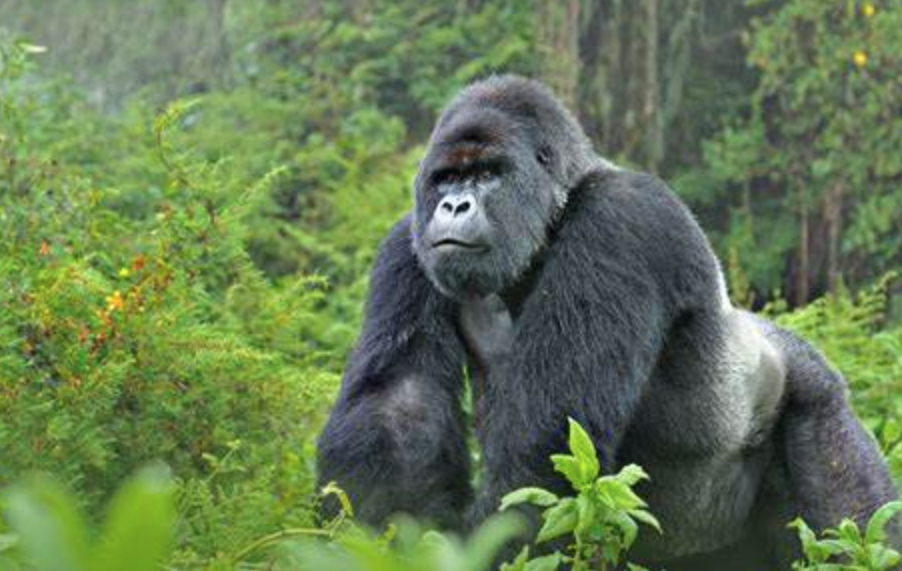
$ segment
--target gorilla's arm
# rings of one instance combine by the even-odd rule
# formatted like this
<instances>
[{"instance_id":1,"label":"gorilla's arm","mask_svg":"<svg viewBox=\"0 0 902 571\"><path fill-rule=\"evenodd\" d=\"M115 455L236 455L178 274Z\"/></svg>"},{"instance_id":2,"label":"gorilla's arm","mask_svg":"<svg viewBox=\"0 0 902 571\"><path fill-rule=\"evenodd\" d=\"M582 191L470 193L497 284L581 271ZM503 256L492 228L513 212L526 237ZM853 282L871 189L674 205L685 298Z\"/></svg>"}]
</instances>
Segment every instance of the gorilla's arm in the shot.
<instances>
[{"instance_id":1,"label":"gorilla's arm","mask_svg":"<svg viewBox=\"0 0 902 571\"><path fill-rule=\"evenodd\" d=\"M655 178L645 176L612 173L593 176L574 192L565 214L551 237L536 284L522 307L512 356L504 369L489 377L480 439L485 461L485 486L473 515L478 520L497 508L499 496L523 485L548 485L561 481L553 475L548 455L565 449L567 415L575 418L591 433L600 453L603 470L614 470L618 446L629 426L654 369L672 320L695 304L716 304L717 268L702 235L689 214Z\"/></svg>"},{"instance_id":2,"label":"gorilla's arm","mask_svg":"<svg viewBox=\"0 0 902 571\"><path fill-rule=\"evenodd\" d=\"M351 497L359 518L376 525L395 512L409 512L446 527L457 527L470 497L469 464L461 406L463 352L453 327L451 307L433 288L421 271L412 252L408 217L396 226L382 246L371 276L369 299L363 329L346 368L338 401L319 441L318 467L321 483L336 481Z\"/></svg>"},{"instance_id":3,"label":"gorilla's arm","mask_svg":"<svg viewBox=\"0 0 902 571\"><path fill-rule=\"evenodd\" d=\"M781 348L787 363L789 398L783 414L787 465L791 491L800 513L809 524L819 530L836 525L845 517L853 518L860 525L865 525L872 514L885 503L897 499L898 495L885 463L874 441L855 417L847 398L848 387L841 375L832 369L824 357L804 340L771 324L764 325ZM893 538L894 545L900 545L897 528Z\"/></svg>"}]
</instances>

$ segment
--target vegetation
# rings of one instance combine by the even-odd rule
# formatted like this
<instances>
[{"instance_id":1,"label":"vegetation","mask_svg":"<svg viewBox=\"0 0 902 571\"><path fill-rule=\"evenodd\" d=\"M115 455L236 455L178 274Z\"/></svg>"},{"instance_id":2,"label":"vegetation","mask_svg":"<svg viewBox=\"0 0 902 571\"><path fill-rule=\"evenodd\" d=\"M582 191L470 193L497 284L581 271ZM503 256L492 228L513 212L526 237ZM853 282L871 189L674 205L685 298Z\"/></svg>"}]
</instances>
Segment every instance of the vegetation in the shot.
<instances>
[{"instance_id":1,"label":"vegetation","mask_svg":"<svg viewBox=\"0 0 902 571\"><path fill-rule=\"evenodd\" d=\"M638 536L640 522L661 532L660 523L645 509L648 505L631 490L633 486L649 476L637 465L627 465L617 475L600 477L600 465L595 448L589 436L579 424L570 418L570 455L553 455L552 460L556 470L567 478L577 495L573 497L560 498L548 491L540 488L524 488L509 494L502 500L500 510L526 503L546 508L542 515L543 523L534 541L540 545L567 536L572 536L572 542L563 553L557 551L536 560L528 561L529 551L526 547L508 569L514 571L539 568L551 571L565 564L573 571L607 570L622 568L626 554Z\"/></svg>"},{"instance_id":2,"label":"vegetation","mask_svg":"<svg viewBox=\"0 0 902 571\"><path fill-rule=\"evenodd\" d=\"M36 571L112 571L125 568L150 571L167 559L172 542L172 530L176 525L172 487L161 469L145 470L127 482L114 498L105 522L96 540L86 533L86 525L73 500L50 481L36 480L15 487L6 495L8 517L17 535L0 535L0 546L14 556L0 554L0 570L19 570L20 558ZM554 455L555 468L569 479L577 496L561 498L540 488L523 488L504 497L501 510L525 503L546 507L536 542L540 544L564 537L573 538L567 549L532 558L527 546L512 561L502 564L499 571L554 571L564 568L574 571L606 571L625 567L631 571L646 571L640 566L626 562L625 556L638 535L640 522L661 531L658 522L631 488L646 476L640 467L629 465L616 475L599 477L599 464L594 446L583 428L570 420L570 455ZM467 541L435 531L425 531L412 520L401 520L382 535L375 535L353 524L353 508L339 489L326 490L339 496L345 511L324 528L287 529L261 538L226 560L210 564L207 569L242 568L245 557L277 544L282 549L270 558L265 568L292 571L414 571L433 568L451 571L488 571L505 543L525 530L521 517L495 516L475 531ZM901 553L885 545L890 520L902 510L902 502L892 502L875 513L863 532L851 520L844 520L837 528L825 530L821 539L800 519L790 525L798 529L805 558L793 564L793 571L887 571L902 562ZM847 565L831 563L838 556L846 557ZM288 543L290 538L306 538Z\"/></svg>"},{"instance_id":3,"label":"vegetation","mask_svg":"<svg viewBox=\"0 0 902 571\"><path fill-rule=\"evenodd\" d=\"M358 528L350 505L337 521L316 527L312 447L360 320L368 267L380 238L410 204L410 181L436 111L465 82L492 72L515 71L546 79L569 101L604 155L666 176L696 211L726 264L734 301L769 313L817 344L848 379L855 408L902 479L902 320L894 271L902 270L902 107L902 6L892 0L600 0L400 1L166 0L151 2L6 0L0 4L0 452L0 570L79 571L114 569L246 569L398 571L423 568L471 571L494 569L499 546L523 528L509 509L468 539L440 535L407 521L379 535ZM525 502L543 508L543 545L510 560L507 570L610 569L625 561L637 533L656 533L654 518L630 489L644 475L637 467L601 477L591 444L573 424L570 454L552 460L574 486L573 498L527 488L507 497L504 508ZM889 569L900 555L881 545L884 525L899 508L892 503L863 531L846 522L819 538L796 522L806 555L799 570L834 569L826 560L844 553L855 569Z\"/></svg>"}]
</instances>

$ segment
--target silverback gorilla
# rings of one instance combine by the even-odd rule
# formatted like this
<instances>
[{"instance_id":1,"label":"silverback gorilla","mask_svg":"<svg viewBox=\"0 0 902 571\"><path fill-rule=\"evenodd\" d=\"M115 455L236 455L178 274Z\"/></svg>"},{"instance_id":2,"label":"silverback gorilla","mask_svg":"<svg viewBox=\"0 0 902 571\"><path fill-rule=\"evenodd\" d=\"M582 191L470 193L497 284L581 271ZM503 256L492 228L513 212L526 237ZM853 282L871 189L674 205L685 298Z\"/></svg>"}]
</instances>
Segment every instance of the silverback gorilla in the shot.
<instances>
[{"instance_id":1,"label":"silverback gorilla","mask_svg":"<svg viewBox=\"0 0 902 571\"><path fill-rule=\"evenodd\" d=\"M831 526L845 516L862 519L896 496L885 463L847 405L844 380L805 342L765 320L730 305L718 260L694 217L665 184L650 175L624 170L599 157L571 114L540 83L507 75L468 86L439 117L415 182L415 209L389 232L375 263L363 330L348 363L338 401L319 441L320 481L336 481L354 499L360 518L377 525L396 512L414 514L447 528L464 528L490 515L506 492L529 484L565 491L548 457L566 447L567 416L577 419L593 436L606 472L630 462L642 465L652 478L639 490L663 524L664 534L647 533L634 550L634 559L671 569L764 569L785 564L795 547L785 523L799 514L815 527ZM465 370L472 382L474 423L484 462L479 493L473 494L463 403Z\"/></svg>"}]
</instances>

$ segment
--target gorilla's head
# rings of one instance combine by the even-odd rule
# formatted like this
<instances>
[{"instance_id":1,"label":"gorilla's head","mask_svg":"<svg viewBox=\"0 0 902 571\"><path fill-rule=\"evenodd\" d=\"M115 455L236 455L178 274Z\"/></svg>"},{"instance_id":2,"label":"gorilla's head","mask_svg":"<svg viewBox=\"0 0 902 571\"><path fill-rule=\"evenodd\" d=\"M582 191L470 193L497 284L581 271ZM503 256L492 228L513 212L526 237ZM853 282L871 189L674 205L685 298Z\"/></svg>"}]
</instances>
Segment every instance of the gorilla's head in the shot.
<instances>
[{"instance_id":1,"label":"gorilla's head","mask_svg":"<svg viewBox=\"0 0 902 571\"><path fill-rule=\"evenodd\" d=\"M413 222L415 251L430 280L445 294L457 299L480 297L510 288L523 275L545 244L548 231L566 205L568 194L584 174L601 163L577 122L543 85L520 77L501 76L475 83L466 89L441 113L415 182L416 204Z\"/></svg>"}]
</instances>

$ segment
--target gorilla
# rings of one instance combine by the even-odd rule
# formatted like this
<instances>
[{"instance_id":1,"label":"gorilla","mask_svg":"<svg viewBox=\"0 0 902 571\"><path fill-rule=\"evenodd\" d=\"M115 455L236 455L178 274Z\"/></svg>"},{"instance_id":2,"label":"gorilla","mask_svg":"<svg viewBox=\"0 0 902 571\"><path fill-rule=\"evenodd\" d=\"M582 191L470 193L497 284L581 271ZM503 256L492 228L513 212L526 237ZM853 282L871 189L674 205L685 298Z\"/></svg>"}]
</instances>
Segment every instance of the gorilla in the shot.
<instances>
[{"instance_id":1,"label":"gorilla","mask_svg":"<svg viewBox=\"0 0 902 571\"><path fill-rule=\"evenodd\" d=\"M652 176L619 168L597 155L575 119L541 83L515 76L495 76L466 87L439 117L415 181L415 208L388 233L375 262L362 332L348 362L337 402L317 444L320 481L335 481L350 495L362 520L376 525L401 511L452 529L467 528L494 512L504 494L529 484L567 493L565 480L553 471L549 456L566 448L568 416L580 422L592 436L606 473L632 462L643 466L652 478L638 489L663 524L664 534L645 533L633 550L632 560L671 569L765 569L786 564L797 547L785 524L798 515L819 529L849 517L862 521L897 494L878 449L851 412L843 379L807 342L763 319L730 305L722 272L709 243L690 211L663 182ZM479 492L472 491L468 417L463 411L468 378L472 389L473 425L482 456Z\"/></svg>"}]
</instances>

